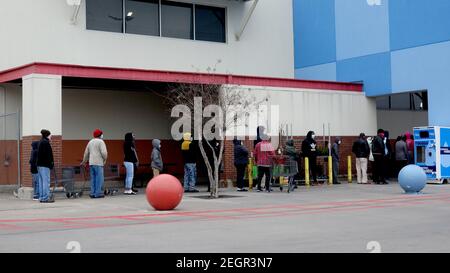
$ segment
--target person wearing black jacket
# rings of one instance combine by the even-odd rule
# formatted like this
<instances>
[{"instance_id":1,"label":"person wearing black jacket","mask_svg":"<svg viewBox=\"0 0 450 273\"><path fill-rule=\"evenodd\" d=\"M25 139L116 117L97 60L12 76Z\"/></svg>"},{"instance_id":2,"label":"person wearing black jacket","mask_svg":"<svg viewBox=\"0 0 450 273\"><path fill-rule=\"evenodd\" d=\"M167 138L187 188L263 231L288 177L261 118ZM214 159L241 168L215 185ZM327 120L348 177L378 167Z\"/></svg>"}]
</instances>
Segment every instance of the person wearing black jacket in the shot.
<instances>
[{"instance_id":1,"label":"person wearing black jacket","mask_svg":"<svg viewBox=\"0 0 450 273\"><path fill-rule=\"evenodd\" d=\"M385 152L384 135L384 131L383 129L379 129L377 133L379 134L374 138L374 139L372 143L372 152L374 159L374 161L373 180L375 184L388 184L385 180L383 168L384 158L386 151Z\"/></svg>"},{"instance_id":2,"label":"person wearing black jacket","mask_svg":"<svg viewBox=\"0 0 450 273\"><path fill-rule=\"evenodd\" d=\"M315 140L315 134L313 131L309 131L307 135L305 140L303 140L302 145L302 151L303 157L308 158L309 160L309 164L310 170L312 174L313 180L314 183L312 185L316 184L317 186L317 144Z\"/></svg>"},{"instance_id":3,"label":"person wearing black jacket","mask_svg":"<svg viewBox=\"0 0 450 273\"><path fill-rule=\"evenodd\" d=\"M365 135L364 133L361 133L358 140L357 140L353 143L352 150L356 157L357 182L359 184L366 184L368 183L367 174L368 158L370 155L370 148Z\"/></svg>"},{"instance_id":4,"label":"person wearing black jacket","mask_svg":"<svg viewBox=\"0 0 450 273\"><path fill-rule=\"evenodd\" d=\"M33 187L34 192L33 195L33 200L38 202L39 198L39 175L37 165L37 159L38 153L39 141L33 141L31 145L32 147L29 164L30 164L30 170L32 175Z\"/></svg>"},{"instance_id":5,"label":"person wearing black jacket","mask_svg":"<svg viewBox=\"0 0 450 273\"><path fill-rule=\"evenodd\" d=\"M244 181L245 171L247 167L249 160L248 155L249 157L249 153L246 147L242 145L242 143L239 139L235 139L233 140L234 146L234 164L236 168L237 174L237 185L238 191L247 191L244 186Z\"/></svg>"},{"instance_id":6,"label":"person wearing black jacket","mask_svg":"<svg viewBox=\"0 0 450 273\"><path fill-rule=\"evenodd\" d=\"M50 142L51 136L51 132L45 129L44 128L41 132L42 137L39 143L38 151L37 156L37 163L36 163L39 175L39 201L42 203L53 203L54 201L50 193L50 170L52 170L54 166L54 161L52 149Z\"/></svg>"},{"instance_id":7,"label":"person wearing black jacket","mask_svg":"<svg viewBox=\"0 0 450 273\"><path fill-rule=\"evenodd\" d=\"M138 158L137 153L135 147L135 138L134 133L130 132L126 133L123 147L124 155L124 165L126 169L125 188L124 194L129 195L135 195L136 191L133 188L133 181L135 169L137 169L138 163Z\"/></svg>"}]
</instances>

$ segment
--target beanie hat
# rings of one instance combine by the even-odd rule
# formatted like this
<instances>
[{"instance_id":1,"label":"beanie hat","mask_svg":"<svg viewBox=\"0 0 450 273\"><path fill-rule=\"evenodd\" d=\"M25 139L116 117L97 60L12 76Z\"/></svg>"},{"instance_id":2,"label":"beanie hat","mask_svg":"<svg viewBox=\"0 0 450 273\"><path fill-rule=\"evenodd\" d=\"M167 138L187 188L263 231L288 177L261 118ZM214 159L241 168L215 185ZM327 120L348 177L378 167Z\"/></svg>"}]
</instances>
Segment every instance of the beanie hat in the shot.
<instances>
[{"instance_id":1,"label":"beanie hat","mask_svg":"<svg viewBox=\"0 0 450 273\"><path fill-rule=\"evenodd\" d=\"M100 129L96 129L93 133L94 138L96 138L100 137L103 133Z\"/></svg>"}]
</instances>

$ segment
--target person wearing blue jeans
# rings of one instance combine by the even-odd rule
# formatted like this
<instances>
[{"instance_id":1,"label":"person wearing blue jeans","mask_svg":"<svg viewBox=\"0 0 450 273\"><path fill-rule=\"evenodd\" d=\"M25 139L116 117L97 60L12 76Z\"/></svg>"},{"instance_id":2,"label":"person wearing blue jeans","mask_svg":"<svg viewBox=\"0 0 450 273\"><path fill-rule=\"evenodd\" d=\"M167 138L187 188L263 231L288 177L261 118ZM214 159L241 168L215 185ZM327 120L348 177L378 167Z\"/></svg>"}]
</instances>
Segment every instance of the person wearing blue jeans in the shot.
<instances>
[{"instance_id":1,"label":"person wearing blue jeans","mask_svg":"<svg viewBox=\"0 0 450 273\"><path fill-rule=\"evenodd\" d=\"M126 169L125 187L124 194L127 195L136 195L137 191L133 190L133 185L134 171L135 167L137 168L139 164L136 148L135 141L135 135L131 132L126 133L123 147L124 155L124 165Z\"/></svg>"},{"instance_id":2,"label":"person wearing blue jeans","mask_svg":"<svg viewBox=\"0 0 450 273\"><path fill-rule=\"evenodd\" d=\"M183 140L181 147L182 154L184 163L184 184L185 192L200 192L195 188L196 182L196 164L197 148L196 144L192 141L191 133L183 133Z\"/></svg>"},{"instance_id":3,"label":"person wearing blue jeans","mask_svg":"<svg viewBox=\"0 0 450 273\"><path fill-rule=\"evenodd\" d=\"M90 140L85 150L81 166L89 162L91 182L91 189L90 198L103 198L104 194L102 190L104 181L104 172L103 168L106 162L107 158L107 151L106 146L103 140L103 133L100 129L96 129L93 134L94 138Z\"/></svg>"},{"instance_id":4,"label":"person wearing blue jeans","mask_svg":"<svg viewBox=\"0 0 450 273\"><path fill-rule=\"evenodd\" d=\"M39 201L42 203L53 203L54 200L50 193L50 171L54 166L54 162L52 148L50 143L51 135L50 131L43 129L41 131L42 139L39 141L37 155L37 160L36 164L39 177Z\"/></svg>"},{"instance_id":5,"label":"person wearing blue jeans","mask_svg":"<svg viewBox=\"0 0 450 273\"><path fill-rule=\"evenodd\" d=\"M184 169L184 187L185 191L190 192L199 192L195 189L197 173L196 172L196 164L194 163L186 163Z\"/></svg>"},{"instance_id":6,"label":"person wearing blue jeans","mask_svg":"<svg viewBox=\"0 0 450 273\"><path fill-rule=\"evenodd\" d=\"M95 197L96 198L100 198L104 196L102 190L104 178L104 171L103 166L90 165L91 189L91 196Z\"/></svg>"}]
</instances>

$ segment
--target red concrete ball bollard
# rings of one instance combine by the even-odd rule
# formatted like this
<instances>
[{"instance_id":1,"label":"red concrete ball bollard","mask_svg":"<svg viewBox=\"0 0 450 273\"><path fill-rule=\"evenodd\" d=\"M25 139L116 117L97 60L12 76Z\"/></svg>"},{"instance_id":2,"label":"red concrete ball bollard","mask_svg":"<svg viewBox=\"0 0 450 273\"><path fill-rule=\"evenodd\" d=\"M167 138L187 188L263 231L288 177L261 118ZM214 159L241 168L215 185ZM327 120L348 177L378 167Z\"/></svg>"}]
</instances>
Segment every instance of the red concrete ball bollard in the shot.
<instances>
[{"instance_id":1,"label":"red concrete ball bollard","mask_svg":"<svg viewBox=\"0 0 450 273\"><path fill-rule=\"evenodd\" d=\"M147 186L146 191L146 195L148 203L156 210L171 210L177 207L181 201L183 196L184 190L179 180L175 177L171 175L167 174L161 174L151 179Z\"/></svg>"}]
</instances>

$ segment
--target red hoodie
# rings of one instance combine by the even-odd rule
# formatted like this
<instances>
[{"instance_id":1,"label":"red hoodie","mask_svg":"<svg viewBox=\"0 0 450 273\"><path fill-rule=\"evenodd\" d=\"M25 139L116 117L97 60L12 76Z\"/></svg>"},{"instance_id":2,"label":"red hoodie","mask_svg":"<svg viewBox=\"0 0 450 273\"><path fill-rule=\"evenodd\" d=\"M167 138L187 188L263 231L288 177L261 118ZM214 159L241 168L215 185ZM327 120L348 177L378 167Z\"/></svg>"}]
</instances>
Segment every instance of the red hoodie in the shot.
<instances>
[{"instance_id":1,"label":"red hoodie","mask_svg":"<svg viewBox=\"0 0 450 273\"><path fill-rule=\"evenodd\" d=\"M412 152L413 150L414 152L414 140L411 139L411 134L410 132L406 132L405 134L406 138L407 150Z\"/></svg>"},{"instance_id":2,"label":"red hoodie","mask_svg":"<svg viewBox=\"0 0 450 273\"><path fill-rule=\"evenodd\" d=\"M255 158L257 166L270 167L272 162L271 158L269 157L273 157L275 154L274 149L272 145L269 141L265 140L262 140L264 141L258 143L255 148Z\"/></svg>"}]
</instances>

